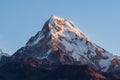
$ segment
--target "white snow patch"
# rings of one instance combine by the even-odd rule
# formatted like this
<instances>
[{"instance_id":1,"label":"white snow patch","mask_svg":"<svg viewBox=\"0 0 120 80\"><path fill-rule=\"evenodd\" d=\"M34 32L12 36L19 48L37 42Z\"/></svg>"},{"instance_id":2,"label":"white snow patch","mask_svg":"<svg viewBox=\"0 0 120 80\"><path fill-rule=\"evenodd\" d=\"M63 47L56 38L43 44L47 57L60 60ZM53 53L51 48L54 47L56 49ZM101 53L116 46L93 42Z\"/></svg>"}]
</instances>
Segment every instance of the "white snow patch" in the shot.
<instances>
[{"instance_id":1,"label":"white snow patch","mask_svg":"<svg viewBox=\"0 0 120 80\"><path fill-rule=\"evenodd\" d=\"M48 50L47 55L48 56L51 52L51 50Z\"/></svg>"},{"instance_id":2,"label":"white snow patch","mask_svg":"<svg viewBox=\"0 0 120 80\"><path fill-rule=\"evenodd\" d=\"M46 36L43 35L41 36L40 36L34 41L32 45L34 45L38 43L38 42Z\"/></svg>"},{"instance_id":3,"label":"white snow patch","mask_svg":"<svg viewBox=\"0 0 120 80\"><path fill-rule=\"evenodd\" d=\"M66 50L68 51L72 51L73 47L73 46L64 39L62 39L61 43L64 45Z\"/></svg>"},{"instance_id":4,"label":"white snow patch","mask_svg":"<svg viewBox=\"0 0 120 80\"><path fill-rule=\"evenodd\" d=\"M41 57L36 57L36 58L41 60L42 59L47 59L49 54L51 53L51 50L47 50L49 51L46 53L47 54Z\"/></svg>"},{"instance_id":5,"label":"white snow patch","mask_svg":"<svg viewBox=\"0 0 120 80\"><path fill-rule=\"evenodd\" d=\"M111 62L112 58L112 54L105 52L106 53L102 53L103 58L104 57L108 57L108 59L100 59L99 64L102 69L103 67L102 71L105 72L107 71L112 63Z\"/></svg>"},{"instance_id":6,"label":"white snow patch","mask_svg":"<svg viewBox=\"0 0 120 80\"><path fill-rule=\"evenodd\" d=\"M39 41L45 37L44 35L40 35L39 37L35 39L32 43L30 42L25 46L31 46L36 45Z\"/></svg>"},{"instance_id":7,"label":"white snow patch","mask_svg":"<svg viewBox=\"0 0 120 80\"><path fill-rule=\"evenodd\" d=\"M99 64L102 69L103 67L102 71L106 72L109 68L109 67L111 64L111 63L110 59L104 60L106 59L100 59Z\"/></svg>"},{"instance_id":8,"label":"white snow patch","mask_svg":"<svg viewBox=\"0 0 120 80\"><path fill-rule=\"evenodd\" d=\"M46 59L47 57L48 56L45 56L41 57L35 57L40 60L42 59Z\"/></svg>"}]
</instances>

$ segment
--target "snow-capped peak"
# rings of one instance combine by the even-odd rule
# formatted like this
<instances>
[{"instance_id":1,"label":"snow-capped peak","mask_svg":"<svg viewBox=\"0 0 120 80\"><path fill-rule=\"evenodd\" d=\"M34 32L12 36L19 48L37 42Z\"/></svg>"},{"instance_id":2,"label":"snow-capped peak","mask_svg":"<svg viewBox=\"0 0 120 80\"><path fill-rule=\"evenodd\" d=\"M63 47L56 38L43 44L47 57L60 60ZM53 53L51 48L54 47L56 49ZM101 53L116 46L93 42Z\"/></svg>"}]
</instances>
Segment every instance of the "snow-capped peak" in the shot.
<instances>
[{"instance_id":1,"label":"snow-capped peak","mask_svg":"<svg viewBox=\"0 0 120 80\"><path fill-rule=\"evenodd\" d=\"M92 42L77 28L76 27L72 22L66 19L55 16L51 16L49 20L47 20L43 27L44 28L35 35L36 36L31 37L29 41L27 42L26 46L18 50L18 51L12 56L21 58L28 57L35 57L38 59L42 59L46 58L48 61L52 61L54 63L74 64L77 62L79 62L79 64L88 64L92 66L96 69L98 69L105 72L109 70L112 65L116 65L117 68L120 64L120 58L118 57L113 57L113 54L110 53L104 49L98 46Z\"/></svg>"},{"instance_id":2,"label":"snow-capped peak","mask_svg":"<svg viewBox=\"0 0 120 80\"><path fill-rule=\"evenodd\" d=\"M81 37L86 38L84 34L78 29L77 30L76 26L72 23L73 22L66 19L55 16L52 16L49 21L49 27L52 33L53 34L57 34L55 33L62 34L63 30L64 31L68 32L66 31L70 32L68 31L74 32Z\"/></svg>"},{"instance_id":3,"label":"snow-capped peak","mask_svg":"<svg viewBox=\"0 0 120 80\"><path fill-rule=\"evenodd\" d=\"M26 45L27 46L34 46L35 45L44 38L45 38L45 35L46 31L49 35L46 36L50 36L51 35L56 37L56 38L61 35L61 37L68 37L69 39L70 35L66 35L70 33L68 32L74 32L74 33L82 38L87 39L87 38L83 33L83 32L78 29L77 29L75 25L73 25L72 21L70 21L66 19L55 16L51 16L50 18L44 26L46 27L43 27L42 31L40 31L34 36L36 37L32 37L28 42ZM76 35L73 36L72 34L71 37L73 37Z\"/></svg>"},{"instance_id":4,"label":"snow-capped peak","mask_svg":"<svg viewBox=\"0 0 120 80\"><path fill-rule=\"evenodd\" d=\"M50 17L51 18L49 19L54 21L55 19L59 20L63 20L64 19L57 16L54 16L54 15Z\"/></svg>"}]
</instances>

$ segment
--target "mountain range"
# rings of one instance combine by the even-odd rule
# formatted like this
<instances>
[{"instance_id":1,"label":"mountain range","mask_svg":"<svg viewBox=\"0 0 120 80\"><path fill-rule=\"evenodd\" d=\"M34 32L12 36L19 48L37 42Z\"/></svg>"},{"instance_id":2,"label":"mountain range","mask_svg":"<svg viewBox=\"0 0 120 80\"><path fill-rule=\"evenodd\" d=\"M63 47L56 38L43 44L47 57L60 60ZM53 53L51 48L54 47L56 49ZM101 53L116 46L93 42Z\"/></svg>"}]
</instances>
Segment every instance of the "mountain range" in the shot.
<instances>
[{"instance_id":1,"label":"mountain range","mask_svg":"<svg viewBox=\"0 0 120 80\"><path fill-rule=\"evenodd\" d=\"M85 35L82 31L81 31L70 21L66 19L56 16L51 16L45 23L41 31L38 31L36 35L31 37L28 41L25 46L19 49L11 56L4 56L1 58L0 65L0 80L120 80L120 57L111 53L103 48L94 43L89 39Z\"/></svg>"}]
</instances>

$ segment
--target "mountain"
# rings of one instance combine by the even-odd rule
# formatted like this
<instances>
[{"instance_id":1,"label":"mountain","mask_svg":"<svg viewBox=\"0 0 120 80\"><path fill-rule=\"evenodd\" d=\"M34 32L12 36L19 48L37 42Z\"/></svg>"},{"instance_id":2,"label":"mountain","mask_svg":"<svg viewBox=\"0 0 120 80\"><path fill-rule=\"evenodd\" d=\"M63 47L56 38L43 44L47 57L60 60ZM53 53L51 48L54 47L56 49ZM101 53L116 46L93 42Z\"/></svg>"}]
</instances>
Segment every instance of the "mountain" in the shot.
<instances>
[{"instance_id":1,"label":"mountain","mask_svg":"<svg viewBox=\"0 0 120 80\"><path fill-rule=\"evenodd\" d=\"M103 72L115 72L115 71L120 69L120 57L113 54L109 52L97 45L91 41L85 36L83 32L82 32L70 21L66 19L55 16L53 16L48 20L47 20L43 27L41 31L39 31L36 35L31 37L24 47L23 47L16 52L13 56L14 58L19 59L30 57L33 57L40 60L45 59L53 63L71 64L76 65L86 64L91 66L97 70L99 70Z\"/></svg>"},{"instance_id":2,"label":"mountain","mask_svg":"<svg viewBox=\"0 0 120 80\"><path fill-rule=\"evenodd\" d=\"M36 35L31 37L28 41L25 46L16 51L13 55L8 57L4 56L1 58L0 65L0 80L120 80L120 57L111 53L99 46L94 43L87 38L84 33L79 30L72 22L66 19L55 16L51 16L45 23L41 31L38 31Z\"/></svg>"},{"instance_id":3,"label":"mountain","mask_svg":"<svg viewBox=\"0 0 120 80\"><path fill-rule=\"evenodd\" d=\"M3 52L1 48L0 51L0 61L2 57L5 56L9 56L9 54Z\"/></svg>"}]
</instances>

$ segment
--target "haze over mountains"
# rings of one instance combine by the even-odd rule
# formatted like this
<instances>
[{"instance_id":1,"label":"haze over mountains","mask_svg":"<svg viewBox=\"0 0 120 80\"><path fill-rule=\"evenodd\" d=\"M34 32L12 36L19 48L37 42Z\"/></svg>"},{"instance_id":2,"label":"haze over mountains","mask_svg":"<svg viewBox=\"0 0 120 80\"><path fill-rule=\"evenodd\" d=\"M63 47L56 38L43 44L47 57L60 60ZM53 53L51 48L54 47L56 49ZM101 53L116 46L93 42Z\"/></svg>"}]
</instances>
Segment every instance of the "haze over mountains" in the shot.
<instances>
[{"instance_id":1,"label":"haze over mountains","mask_svg":"<svg viewBox=\"0 0 120 80\"><path fill-rule=\"evenodd\" d=\"M119 74L120 76L120 57L113 54L89 40L84 34L84 33L79 30L72 22L66 19L55 16L51 16L49 20L46 21L41 31L38 31L36 35L31 37L24 47L21 48L12 55L13 56L2 57L1 61L0 74L3 80L7 80L9 79L5 77L9 77L10 80L15 80L19 77L21 76L25 76L25 78L20 79L23 80L34 80L36 77L36 80L42 79L47 80L65 80L63 79L70 80L74 80L76 75L77 76L76 80L109 80L111 79L115 80L120 79ZM31 70L33 70L37 75L30 78L28 77L27 72L23 75L19 73L11 75L11 76L1 74L3 72L7 74L11 74L13 72L8 72L12 70L16 72L16 70L14 70L13 66L18 68L19 69L24 71L24 69L27 71L31 74ZM72 73L71 73L66 76L65 75L66 74L70 72L69 71L76 71ZM41 73L42 75L43 76L39 76L41 71L45 71L45 73ZM84 78L80 75L87 76L87 78ZM7 69L8 70L6 73L3 69ZM50 77L49 79L44 77L46 76L45 75ZM58 77L53 77L53 74L57 76ZM37 72L38 67L40 71L39 71ZM89 73L85 73L86 70ZM59 72L56 75L55 72ZM66 70L65 74L63 73ZM68 69L68 72L66 71L67 69ZM49 70L51 70L50 74ZM59 75L62 74L64 74L63 75ZM71 77L71 78L68 77L72 76Z\"/></svg>"}]
</instances>

